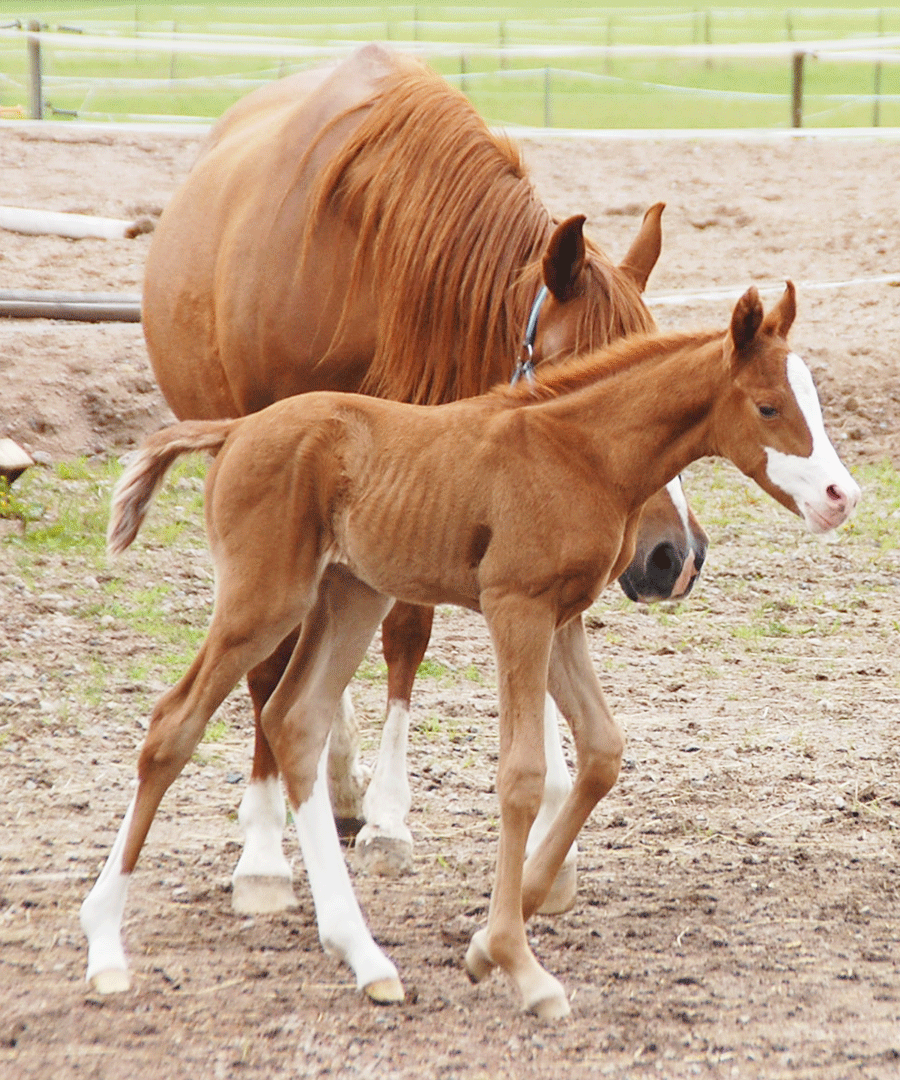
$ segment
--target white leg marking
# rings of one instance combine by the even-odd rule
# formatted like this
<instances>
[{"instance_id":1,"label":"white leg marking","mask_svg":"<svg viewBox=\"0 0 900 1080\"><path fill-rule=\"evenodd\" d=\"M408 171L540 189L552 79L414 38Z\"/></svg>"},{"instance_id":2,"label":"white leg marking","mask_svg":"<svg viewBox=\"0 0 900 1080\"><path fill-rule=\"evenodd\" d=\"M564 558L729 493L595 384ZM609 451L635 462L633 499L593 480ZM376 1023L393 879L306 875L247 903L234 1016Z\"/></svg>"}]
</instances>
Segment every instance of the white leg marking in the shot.
<instances>
[{"instance_id":1,"label":"white leg marking","mask_svg":"<svg viewBox=\"0 0 900 1080\"><path fill-rule=\"evenodd\" d=\"M819 400L812 377L805 363L796 353L790 353L787 358L787 377L798 405L804 416L813 441L812 451L809 457L787 454L767 447L767 472L770 480L793 499L811 532L822 533L836 527L848 518L860 499L860 489L839 458L826 433Z\"/></svg>"},{"instance_id":2,"label":"white leg marking","mask_svg":"<svg viewBox=\"0 0 900 1080\"><path fill-rule=\"evenodd\" d=\"M107 860L95 884L81 906L80 915L81 926L88 940L87 980L101 993L124 992L129 986L128 968L121 936L121 930L130 875L122 873L122 859L134 808L134 799L132 799Z\"/></svg>"},{"instance_id":3,"label":"white leg marking","mask_svg":"<svg viewBox=\"0 0 900 1080\"><path fill-rule=\"evenodd\" d=\"M245 792L238 813L238 819L244 834L244 846L241 856L232 876L233 883L239 877L279 877L291 879L292 875L291 867L282 851L282 839L287 819L285 799L279 779L275 778L251 781Z\"/></svg>"},{"instance_id":4,"label":"white leg marking","mask_svg":"<svg viewBox=\"0 0 900 1080\"><path fill-rule=\"evenodd\" d=\"M348 964L355 974L358 987L367 991L371 997L383 1001L403 1000L403 992L395 966L374 942L367 927L355 896L341 849L328 795L327 768L328 746L319 761L316 781L309 799L295 811L294 818L316 912L320 940L325 950Z\"/></svg>"},{"instance_id":5,"label":"white leg marking","mask_svg":"<svg viewBox=\"0 0 900 1080\"><path fill-rule=\"evenodd\" d=\"M329 771L331 798L334 815L340 819L358 819L363 817L362 801L368 780L368 773L360 759L360 741L359 730L349 690L345 689L335 716L332 729Z\"/></svg>"},{"instance_id":6,"label":"white leg marking","mask_svg":"<svg viewBox=\"0 0 900 1080\"><path fill-rule=\"evenodd\" d=\"M407 769L407 755L409 724L409 712L404 702L394 701L389 704L388 714L382 732L377 763L363 801L363 811L366 823L356 839L356 846L359 858L368 871L394 877L408 868L411 862L413 841L406 821L412 804Z\"/></svg>"},{"instance_id":7,"label":"white leg marking","mask_svg":"<svg viewBox=\"0 0 900 1080\"><path fill-rule=\"evenodd\" d=\"M546 773L542 803L529 835L526 847L526 859L538 847L550 828L573 785L563 753L559 727L560 719L558 710L551 696L547 694L545 698L544 721L544 746L546 765ZM577 887L576 871L577 855L577 843L572 844L551 890L539 909L542 914L560 913L571 909L574 903Z\"/></svg>"}]
</instances>

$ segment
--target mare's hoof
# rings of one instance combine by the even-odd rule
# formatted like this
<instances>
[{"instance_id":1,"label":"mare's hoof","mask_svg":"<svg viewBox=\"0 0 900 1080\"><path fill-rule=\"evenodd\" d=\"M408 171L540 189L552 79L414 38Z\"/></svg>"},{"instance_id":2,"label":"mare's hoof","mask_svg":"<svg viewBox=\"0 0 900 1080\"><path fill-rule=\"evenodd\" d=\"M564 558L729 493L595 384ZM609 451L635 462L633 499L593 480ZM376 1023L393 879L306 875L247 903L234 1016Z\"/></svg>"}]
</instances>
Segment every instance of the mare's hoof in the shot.
<instances>
[{"instance_id":1,"label":"mare's hoof","mask_svg":"<svg viewBox=\"0 0 900 1080\"><path fill-rule=\"evenodd\" d=\"M559 992L527 1004L527 1010L542 1021L549 1022L564 1019L570 1015L571 1009L564 992L560 988Z\"/></svg>"},{"instance_id":2,"label":"mare's hoof","mask_svg":"<svg viewBox=\"0 0 900 1080\"><path fill-rule=\"evenodd\" d=\"M545 915L562 914L571 910L575 904L577 893L577 865L573 862L562 866L553 883L550 890L538 909L539 913Z\"/></svg>"},{"instance_id":3,"label":"mare's hoof","mask_svg":"<svg viewBox=\"0 0 900 1080\"><path fill-rule=\"evenodd\" d=\"M247 915L260 915L276 913L295 907L299 904L294 896L291 879L272 876L244 875L233 878L232 908L235 913Z\"/></svg>"},{"instance_id":4,"label":"mare's hoof","mask_svg":"<svg viewBox=\"0 0 900 1080\"><path fill-rule=\"evenodd\" d=\"M358 816L335 816L335 822L338 833L341 840L346 842L354 839L365 825L365 818Z\"/></svg>"},{"instance_id":5,"label":"mare's hoof","mask_svg":"<svg viewBox=\"0 0 900 1080\"><path fill-rule=\"evenodd\" d=\"M108 969L97 972L90 977L90 985L95 992L105 996L129 991L131 984L130 976L127 971L119 969Z\"/></svg>"},{"instance_id":6,"label":"mare's hoof","mask_svg":"<svg viewBox=\"0 0 900 1080\"><path fill-rule=\"evenodd\" d=\"M371 1001L377 1004L393 1004L402 1003L405 999L405 994L402 984L398 978L386 978L373 981L364 987L364 991Z\"/></svg>"},{"instance_id":7,"label":"mare's hoof","mask_svg":"<svg viewBox=\"0 0 900 1080\"><path fill-rule=\"evenodd\" d=\"M488 976L494 969L495 965L490 957L484 944L484 930L479 930L473 936L465 956L465 966L470 980L474 983L478 983Z\"/></svg>"},{"instance_id":8,"label":"mare's hoof","mask_svg":"<svg viewBox=\"0 0 900 1080\"><path fill-rule=\"evenodd\" d=\"M412 872L413 864L413 851L412 844L406 841L377 835L370 838L361 835L357 839L354 849L353 862L357 870L370 875L391 878L396 878Z\"/></svg>"}]
</instances>

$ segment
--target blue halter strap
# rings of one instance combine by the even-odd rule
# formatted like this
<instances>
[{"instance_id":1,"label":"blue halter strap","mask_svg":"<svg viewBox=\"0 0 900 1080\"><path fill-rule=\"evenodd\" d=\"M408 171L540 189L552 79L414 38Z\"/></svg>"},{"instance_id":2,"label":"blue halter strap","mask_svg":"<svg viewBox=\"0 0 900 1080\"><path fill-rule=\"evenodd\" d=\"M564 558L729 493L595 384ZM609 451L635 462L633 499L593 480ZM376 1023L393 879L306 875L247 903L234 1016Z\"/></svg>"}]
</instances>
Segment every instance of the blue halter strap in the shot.
<instances>
[{"instance_id":1,"label":"blue halter strap","mask_svg":"<svg viewBox=\"0 0 900 1080\"><path fill-rule=\"evenodd\" d=\"M547 286L543 285L537 295L532 307L528 321L519 359L511 379L511 385L515 385L524 376L529 382L533 382L534 372L533 352L539 315L544 302L548 294Z\"/></svg>"}]
</instances>

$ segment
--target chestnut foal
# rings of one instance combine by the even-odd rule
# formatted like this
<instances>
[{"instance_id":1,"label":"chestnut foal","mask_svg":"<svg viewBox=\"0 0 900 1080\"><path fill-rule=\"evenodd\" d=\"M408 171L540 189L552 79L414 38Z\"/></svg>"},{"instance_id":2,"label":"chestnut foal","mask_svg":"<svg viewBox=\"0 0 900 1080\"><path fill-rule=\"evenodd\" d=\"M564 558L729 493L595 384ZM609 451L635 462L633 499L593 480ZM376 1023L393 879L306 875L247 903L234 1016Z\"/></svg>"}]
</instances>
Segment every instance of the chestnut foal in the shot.
<instances>
[{"instance_id":1,"label":"chestnut foal","mask_svg":"<svg viewBox=\"0 0 900 1080\"><path fill-rule=\"evenodd\" d=\"M606 706L590 660L581 614L629 562L642 503L692 461L710 453L725 457L819 533L846 521L860 492L828 440L811 374L785 341L796 310L792 284L767 317L754 288L737 301L728 331L641 336L535 376L534 380L449 405L425 407L330 392L300 395L236 421L184 421L151 437L119 481L108 536L112 553L130 545L169 466L182 453L203 449L217 455L206 480L206 525L216 570L215 606L209 633L187 675L157 703L138 765L137 790L101 876L82 906L82 923L89 940L88 976L101 992L129 985L121 932L127 885L162 795L190 758L211 715L242 676L272 652L292 627L302 624L300 639L261 717L294 813L324 947L347 961L370 998L393 1002L404 995L395 967L372 940L357 905L342 857L324 786L330 717L394 597L420 604L455 603L484 613L495 651L500 708L500 757L497 780L501 819L496 875L487 924L474 935L466 956L467 972L478 981L499 965L513 982L525 1008L548 1020L570 1012L564 988L539 964L526 939L525 922L541 904L581 826L618 777L624 736ZM541 844L526 860L526 840L541 802L545 771L542 723L547 688L571 726L577 753L575 784Z\"/></svg>"}]
</instances>

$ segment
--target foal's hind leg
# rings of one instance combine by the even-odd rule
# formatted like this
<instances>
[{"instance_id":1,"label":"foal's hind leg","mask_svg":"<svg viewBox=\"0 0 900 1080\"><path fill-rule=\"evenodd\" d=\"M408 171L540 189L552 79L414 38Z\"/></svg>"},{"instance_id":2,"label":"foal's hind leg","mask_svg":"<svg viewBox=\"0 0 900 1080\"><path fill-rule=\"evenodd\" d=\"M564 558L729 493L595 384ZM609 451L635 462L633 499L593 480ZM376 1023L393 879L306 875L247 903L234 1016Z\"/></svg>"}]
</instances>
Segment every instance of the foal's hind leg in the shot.
<instances>
[{"instance_id":1,"label":"foal's hind leg","mask_svg":"<svg viewBox=\"0 0 900 1080\"><path fill-rule=\"evenodd\" d=\"M355 847L355 863L367 872L392 877L408 872L412 867L413 841L407 822L411 799L407 770L407 752L411 695L415 676L429 642L434 612L432 608L397 602L382 624L382 644L388 671L388 702L377 762L363 801L363 811L366 823L357 836Z\"/></svg>"},{"instance_id":2,"label":"foal's hind leg","mask_svg":"<svg viewBox=\"0 0 900 1080\"><path fill-rule=\"evenodd\" d=\"M264 627L254 634L228 624L228 619L214 617L209 634L185 677L157 703L139 760L137 789L116 838L114 846L98 880L81 907L81 923L89 944L87 977L101 994L127 989L129 981L121 933L128 883L162 796L193 753L211 716L247 669L264 657L285 631L284 626L267 635Z\"/></svg>"}]
</instances>

